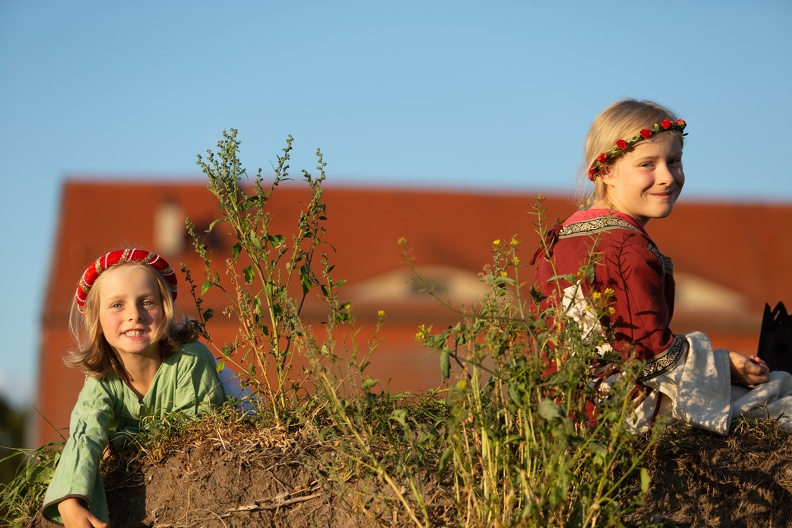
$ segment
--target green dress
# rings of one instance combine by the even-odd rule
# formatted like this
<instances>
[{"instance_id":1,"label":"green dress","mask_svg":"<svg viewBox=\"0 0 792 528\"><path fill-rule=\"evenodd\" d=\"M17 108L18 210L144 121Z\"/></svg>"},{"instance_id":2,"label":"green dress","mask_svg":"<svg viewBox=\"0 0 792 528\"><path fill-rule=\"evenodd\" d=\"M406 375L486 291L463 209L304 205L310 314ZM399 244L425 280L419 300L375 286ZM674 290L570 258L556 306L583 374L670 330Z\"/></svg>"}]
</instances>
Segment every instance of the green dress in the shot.
<instances>
[{"instance_id":1,"label":"green dress","mask_svg":"<svg viewBox=\"0 0 792 528\"><path fill-rule=\"evenodd\" d=\"M198 342L183 344L179 351L166 358L156 373L149 391L142 400L115 374L103 380L87 377L71 415L70 436L66 443L44 500L43 512L46 517L57 522L62 522L57 506L62 500L72 497L81 498L94 516L109 523L107 503L99 468L99 464L109 440L120 445L137 433L140 418L147 416L161 416L174 411L192 415L213 405L221 405L225 400L225 393L218 381L215 359L206 346Z\"/></svg>"}]
</instances>

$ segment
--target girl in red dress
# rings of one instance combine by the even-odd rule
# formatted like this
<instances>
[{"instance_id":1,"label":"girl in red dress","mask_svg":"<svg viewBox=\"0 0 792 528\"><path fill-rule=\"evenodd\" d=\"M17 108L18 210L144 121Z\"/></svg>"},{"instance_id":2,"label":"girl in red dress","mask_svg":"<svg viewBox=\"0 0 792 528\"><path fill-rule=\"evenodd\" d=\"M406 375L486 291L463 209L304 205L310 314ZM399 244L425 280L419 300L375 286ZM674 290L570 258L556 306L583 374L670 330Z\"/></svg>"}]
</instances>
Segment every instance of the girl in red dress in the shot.
<instances>
[{"instance_id":1,"label":"girl in red dress","mask_svg":"<svg viewBox=\"0 0 792 528\"><path fill-rule=\"evenodd\" d=\"M672 260L662 254L645 229L649 221L670 215L685 182L682 160L686 123L667 109L653 102L630 100L617 101L600 113L591 125L585 144L585 176L595 184L589 207L576 212L562 224L551 229L535 258L537 288L546 296L543 306L555 305L567 319L576 321L587 338L607 341L596 348L604 356L615 351L624 361L632 356L646 363L635 390L635 409L631 424L637 432L647 429L660 414L726 435L732 419L743 413L777 416L784 427L792 430L792 376L785 372L770 372L765 362L756 356L748 357L733 351L713 349L708 338L702 333L676 334L671 330L675 290ZM591 371L603 393L620 375L618 362L605 365L600 362ZM605 313L593 313L594 300L606 300ZM585 265L592 264L594 274L578 274ZM574 284L557 276L580 276Z\"/></svg>"}]
</instances>

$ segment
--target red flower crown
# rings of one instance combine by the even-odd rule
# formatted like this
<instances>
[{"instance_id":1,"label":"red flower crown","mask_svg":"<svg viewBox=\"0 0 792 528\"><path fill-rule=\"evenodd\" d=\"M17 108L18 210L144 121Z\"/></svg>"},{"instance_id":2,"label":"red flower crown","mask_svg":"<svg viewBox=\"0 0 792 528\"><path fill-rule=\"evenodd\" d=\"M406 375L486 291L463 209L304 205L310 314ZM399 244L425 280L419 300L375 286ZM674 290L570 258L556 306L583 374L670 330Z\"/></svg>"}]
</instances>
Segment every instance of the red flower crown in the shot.
<instances>
[{"instance_id":1,"label":"red flower crown","mask_svg":"<svg viewBox=\"0 0 792 528\"><path fill-rule=\"evenodd\" d=\"M686 122L680 119L675 122L668 120L664 120L660 124L656 124L650 129L642 129L639 134L629 140L618 139L614 148L597 156L588 171L588 177L593 183L600 174L600 167L607 161L620 156L629 148L633 147L637 143L653 136L658 133L665 132L679 131L684 136L688 134L683 133L686 126Z\"/></svg>"}]
</instances>

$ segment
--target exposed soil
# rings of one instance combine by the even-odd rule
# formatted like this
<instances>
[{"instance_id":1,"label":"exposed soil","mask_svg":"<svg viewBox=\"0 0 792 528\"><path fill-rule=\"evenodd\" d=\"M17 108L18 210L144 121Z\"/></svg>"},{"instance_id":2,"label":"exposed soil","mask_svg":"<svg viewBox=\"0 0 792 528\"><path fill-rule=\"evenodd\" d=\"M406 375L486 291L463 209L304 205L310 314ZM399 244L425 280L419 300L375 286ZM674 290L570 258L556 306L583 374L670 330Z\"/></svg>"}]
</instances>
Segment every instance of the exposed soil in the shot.
<instances>
[{"instance_id":1,"label":"exposed soil","mask_svg":"<svg viewBox=\"0 0 792 528\"><path fill-rule=\"evenodd\" d=\"M728 438L679 424L670 428L659 443L654 446L646 461L652 480L648 499L633 518L652 522L665 526L696 527L720 527L779 528L792 526L792 437L779 429L770 420L760 424L745 422L738 424Z\"/></svg>"},{"instance_id":2,"label":"exposed soil","mask_svg":"<svg viewBox=\"0 0 792 528\"><path fill-rule=\"evenodd\" d=\"M130 474L120 469L109 473L106 478L112 527L326 527L341 528L413 525L399 502L389 499L388 487L371 478L362 478L333 455L333 450L317 445L307 438L295 438L278 429L259 430L236 424L223 430L192 432L163 447L163 452L150 453L143 465ZM682 426L672 426L650 453L646 462L653 480L645 504L624 520L627 526L732 527L792 527L792 438L771 426L742 424L727 438ZM436 482L429 492L434 526L463 525L451 517L450 487ZM39 518L31 526L52 526ZM332 492L344 486L349 492Z\"/></svg>"}]
</instances>

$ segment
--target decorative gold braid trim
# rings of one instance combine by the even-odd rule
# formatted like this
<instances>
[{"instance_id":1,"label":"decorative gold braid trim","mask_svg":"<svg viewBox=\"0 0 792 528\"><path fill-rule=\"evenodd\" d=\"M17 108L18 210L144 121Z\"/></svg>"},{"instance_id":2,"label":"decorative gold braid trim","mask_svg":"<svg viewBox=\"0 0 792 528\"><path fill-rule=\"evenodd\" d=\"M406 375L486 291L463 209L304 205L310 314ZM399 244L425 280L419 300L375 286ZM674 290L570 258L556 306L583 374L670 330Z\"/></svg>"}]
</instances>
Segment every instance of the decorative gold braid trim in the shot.
<instances>
[{"instance_id":1,"label":"decorative gold braid trim","mask_svg":"<svg viewBox=\"0 0 792 528\"><path fill-rule=\"evenodd\" d=\"M625 229L637 232L641 232L636 226L629 222L620 218L612 216L603 216L594 219L577 222L563 227L559 232L559 239L588 235L605 231L620 229ZM673 275L674 265L672 259L662 254L659 250L653 243L648 243L647 248L661 261L665 274Z\"/></svg>"},{"instance_id":2,"label":"decorative gold braid trim","mask_svg":"<svg viewBox=\"0 0 792 528\"><path fill-rule=\"evenodd\" d=\"M586 235L593 233L616 229L626 229L639 232L638 228L629 222L620 218L612 216L603 216L592 219L574 223L563 227L559 233L559 239L564 238Z\"/></svg>"},{"instance_id":3,"label":"decorative gold braid trim","mask_svg":"<svg viewBox=\"0 0 792 528\"><path fill-rule=\"evenodd\" d=\"M689 347L687 339L682 336L677 335L667 349L647 362L640 377L644 381L655 377L671 369L676 364L682 353L687 351Z\"/></svg>"},{"instance_id":4,"label":"decorative gold braid trim","mask_svg":"<svg viewBox=\"0 0 792 528\"><path fill-rule=\"evenodd\" d=\"M648 248L662 263L665 274L671 275L673 274L674 266L672 259L662 254L659 250L653 243L648 244Z\"/></svg>"}]
</instances>

